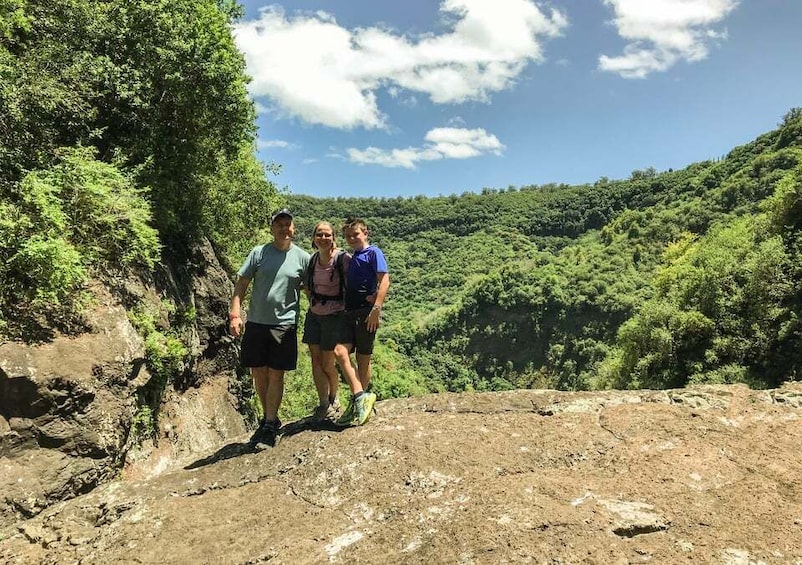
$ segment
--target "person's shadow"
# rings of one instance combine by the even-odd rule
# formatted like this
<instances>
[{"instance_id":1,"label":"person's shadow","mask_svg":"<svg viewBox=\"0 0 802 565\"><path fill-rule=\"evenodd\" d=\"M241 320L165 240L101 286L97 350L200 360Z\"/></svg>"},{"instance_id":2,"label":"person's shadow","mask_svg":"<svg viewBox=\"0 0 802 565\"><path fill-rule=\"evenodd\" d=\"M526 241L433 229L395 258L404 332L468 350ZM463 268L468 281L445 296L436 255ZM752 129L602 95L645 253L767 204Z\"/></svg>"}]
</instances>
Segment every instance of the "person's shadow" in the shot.
<instances>
[{"instance_id":1,"label":"person's shadow","mask_svg":"<svg viewBox=\"0 0 802 565\"><path fill-rule=\"evenodd\" d=\"M230 443L225 445L212 454L186 465L183 469L188 470L195 469L246 454L256 453L266 450L262 446L251 441ZM302 418L281 427L277 435L279 442L282 438L295 435L305 431L322 431L341 432L348 427L338 426L333 421L314 421L310 418Z\"/></svg>"}]
</instances>

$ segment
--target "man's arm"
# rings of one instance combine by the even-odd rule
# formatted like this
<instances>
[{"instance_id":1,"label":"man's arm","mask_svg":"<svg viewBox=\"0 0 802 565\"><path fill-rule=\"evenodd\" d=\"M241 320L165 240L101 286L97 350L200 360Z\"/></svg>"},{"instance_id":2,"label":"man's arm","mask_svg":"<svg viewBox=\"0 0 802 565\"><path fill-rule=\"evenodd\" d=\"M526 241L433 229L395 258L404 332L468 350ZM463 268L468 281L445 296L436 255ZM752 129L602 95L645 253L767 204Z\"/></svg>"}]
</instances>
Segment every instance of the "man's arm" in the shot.
<instances>
[{"instance_id":1,"label":"man's arm","mask_svg":"<svg viewBox=\"0 0 802 565\"><path fill-rule=\"evenodd\" d=\"M381 308L385 300L390 284L389 273L377 273L377 291L375 295L374 304L366 320L366 327L369 332L375 332L379 327L381 319Z\"/></svg>"},{"instance_id":2,"label":"man's arm","mask_svg":"<svg viewBox=\"0 0 802 565\"><path fill-rule=\"evenodd\" d=\"M244 324L241 315L241 305L250 283L250 278L240 276L237 280L235 284L233 296L231 300L229 311L229 333L237 338L241 335Z\"/></svg>"},{"instance_id":3,"label":"man's arm","mask_svg":"<svg viewBox=\"0 0 802 565\"><path fill-rule=\"evenodd\" d=\"M309 287L309 283L314 275L314 264L317 262L318 252L314 252L304 266L300 281L300 290L303 291L307 298L311 300L311 290Z\"/></svg>"}]
</instances>

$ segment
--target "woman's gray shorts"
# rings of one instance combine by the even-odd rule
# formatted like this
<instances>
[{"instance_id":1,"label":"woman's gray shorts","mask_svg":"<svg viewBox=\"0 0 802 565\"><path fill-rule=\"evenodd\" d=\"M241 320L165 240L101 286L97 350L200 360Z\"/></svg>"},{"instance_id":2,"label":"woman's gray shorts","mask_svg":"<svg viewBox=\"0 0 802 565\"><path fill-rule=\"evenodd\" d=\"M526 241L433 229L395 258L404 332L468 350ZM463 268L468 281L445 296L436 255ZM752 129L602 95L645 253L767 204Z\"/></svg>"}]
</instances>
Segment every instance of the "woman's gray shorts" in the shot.
<instances>
[{"instance_id":1,"label":"woman's gray shorts","mask_svg":"<svg viewBox=\"0 0 802 565\"><path fill-rule=\"evenodd\" d=\"M344 312L337 312L323 316L307 311L302 342L311 345L320 345L321 349L325 351L330 351L334 350L337 344L351 344L350 330Z\"/></svg>"}]
</instances>

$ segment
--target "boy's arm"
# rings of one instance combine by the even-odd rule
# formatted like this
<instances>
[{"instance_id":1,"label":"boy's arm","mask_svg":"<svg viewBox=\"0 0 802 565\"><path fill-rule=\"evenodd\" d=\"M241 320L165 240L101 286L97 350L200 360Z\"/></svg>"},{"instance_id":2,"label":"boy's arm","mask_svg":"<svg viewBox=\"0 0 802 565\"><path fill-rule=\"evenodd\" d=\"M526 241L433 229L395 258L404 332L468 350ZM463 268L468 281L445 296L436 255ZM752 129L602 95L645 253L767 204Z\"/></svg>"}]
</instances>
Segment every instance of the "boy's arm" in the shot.
<instances>
[{"instance_id":1,"label":"boy's arm","mask_svg":"<svg viewBox=\"0 0 802 565\"><path fill-rule=\"evenodd\" d=\"M377 273L377 291L375 295L374 304L366 320L366 327L369 332L375 332L379 327L381 319L381 308L385 300L390 284L389 274L385 272L386 273Z\"/></svg>"},{"instance_id":2,"label":"boy's arm","mask_svg":"<svg viewBox=\"0 0 802 565\"><path fill-rule=\"evenodd\" d=\"M373 309L379 309L383 306L390 284L389 273L377 273L377 291L375 297Z\"/></svg>"}]
</instances>

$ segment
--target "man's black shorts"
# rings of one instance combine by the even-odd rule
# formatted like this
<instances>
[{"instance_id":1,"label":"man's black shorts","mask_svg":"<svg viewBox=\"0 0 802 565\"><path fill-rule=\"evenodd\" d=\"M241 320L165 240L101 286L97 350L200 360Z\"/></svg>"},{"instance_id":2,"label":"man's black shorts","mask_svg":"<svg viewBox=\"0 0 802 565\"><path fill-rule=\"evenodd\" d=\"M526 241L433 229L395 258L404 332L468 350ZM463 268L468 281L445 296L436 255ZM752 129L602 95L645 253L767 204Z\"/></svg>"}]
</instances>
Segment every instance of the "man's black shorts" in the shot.
<instances>
[{"instance_id":1,"label":"man's black shorts","mask_svg":"<svg viewBox=\"0 0 802 565\"><path fill-rule=\"evenodd\" d=\"M241 349L241 364L245 367L266 367L277 370L295 370L297 365L298 348L297 341L297 329L296 325L276 326L247 322L245 326Z\"/></svg>"},{"instance_id":2,"label":"man's black shorts","mask_svg":"<svg viewBox=\"0 0 802 565\"><path fill-rule=\"evenodd\" d=\"M351 335L352 343L357 354L362 354L369 355L373 353L376 332L368 332L366 324L366 320L371 310L371 306L354 310L350 310L346 311L346 317L349 323Z\"/></svg>"}]
</instances>

